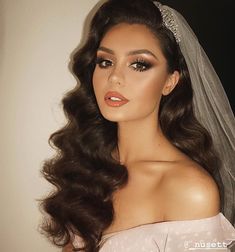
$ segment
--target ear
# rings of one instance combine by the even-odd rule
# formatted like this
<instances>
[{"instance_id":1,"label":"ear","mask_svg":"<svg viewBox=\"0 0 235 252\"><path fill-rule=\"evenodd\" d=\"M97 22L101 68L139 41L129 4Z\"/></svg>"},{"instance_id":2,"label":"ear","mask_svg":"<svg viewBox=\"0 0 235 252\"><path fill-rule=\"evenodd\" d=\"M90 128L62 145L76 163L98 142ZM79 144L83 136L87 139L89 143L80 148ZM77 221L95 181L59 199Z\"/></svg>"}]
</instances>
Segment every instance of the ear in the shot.
<instances>
[{"instance_id":1,"label":"ear","mask_svg":"<svg viewBox=\"0 0 235 252\"><path fill-rule=\"evenodd\" d=\"M165 96L170 94L173 89L174 89L178 82L180 77L180 75L178 71L173 71L175 72L170 75L169 76L163 88L162 92L163 96L164 94Z\"/></svg>"}]
</instances>

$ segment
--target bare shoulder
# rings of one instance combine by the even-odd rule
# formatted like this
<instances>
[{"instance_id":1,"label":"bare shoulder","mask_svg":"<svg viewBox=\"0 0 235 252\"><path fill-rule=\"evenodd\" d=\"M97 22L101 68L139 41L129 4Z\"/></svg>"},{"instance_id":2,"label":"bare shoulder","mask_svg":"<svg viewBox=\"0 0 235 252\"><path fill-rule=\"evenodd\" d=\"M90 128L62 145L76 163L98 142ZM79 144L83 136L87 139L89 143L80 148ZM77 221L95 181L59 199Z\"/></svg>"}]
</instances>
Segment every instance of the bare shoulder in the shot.
<instances>
[{"instance_id":1,"label":"bare shoulder","mask_svg":"<svg viewBox=\"0 0 235 252\"><path fill-rule=\"evenodd\" d=\"M220 209L220 201L219 190L215 181L209 173L203 168L197 164L191 161L191 162L186 161L180 163L165 176L163 184L164 206L165 220L176 220L197 219L210 217L215 215L219 213Z\"/></svg>"}]
</instances>

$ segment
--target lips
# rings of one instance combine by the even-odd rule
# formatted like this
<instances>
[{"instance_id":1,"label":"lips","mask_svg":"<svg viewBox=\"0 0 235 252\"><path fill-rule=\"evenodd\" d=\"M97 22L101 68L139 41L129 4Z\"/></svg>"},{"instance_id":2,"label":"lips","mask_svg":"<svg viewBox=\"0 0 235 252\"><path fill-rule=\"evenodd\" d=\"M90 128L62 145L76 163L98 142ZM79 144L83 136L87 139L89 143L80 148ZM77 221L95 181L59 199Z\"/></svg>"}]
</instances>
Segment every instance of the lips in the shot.
<instances>
[{"instance_id":1,"label":"lips","mask_svg":"<svg viewBox=\"0 0 235 252\"><path fill-rule=\"evenodd\" d=\"M118 107L123 105L127 103L128 102L130 101L119 93L115 91L110 91L106 93L104 99L107 105L114 107Z\"/></svg>"}]
</instances>

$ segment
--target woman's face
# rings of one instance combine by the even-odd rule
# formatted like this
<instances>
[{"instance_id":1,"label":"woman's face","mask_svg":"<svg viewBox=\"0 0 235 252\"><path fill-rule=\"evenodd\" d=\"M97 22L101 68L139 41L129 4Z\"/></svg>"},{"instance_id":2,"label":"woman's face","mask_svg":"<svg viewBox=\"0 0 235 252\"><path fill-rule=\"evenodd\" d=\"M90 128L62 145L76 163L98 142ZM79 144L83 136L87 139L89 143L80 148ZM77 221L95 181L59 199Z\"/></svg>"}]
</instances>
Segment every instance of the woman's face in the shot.
<instances>
[{"instance_id":1,"label":"woman's face","mask_svg":"<svg viewBox=\"0 0 235 252\"><path fill-rule=\"evenodd\" d=\"M102 114L107 120L116 122L138 120L153 115L157 117L160 99L163 94L168 94L174 87L178 80L176 72L170 75L167 70L167 62L162 52L158 41L150 30L146 26L138 24L129 24L121 23L111 28L105 35L100 43L97 54L96 66L93 75L93 86L98 105Z\"/></svg>"}]
</instances>

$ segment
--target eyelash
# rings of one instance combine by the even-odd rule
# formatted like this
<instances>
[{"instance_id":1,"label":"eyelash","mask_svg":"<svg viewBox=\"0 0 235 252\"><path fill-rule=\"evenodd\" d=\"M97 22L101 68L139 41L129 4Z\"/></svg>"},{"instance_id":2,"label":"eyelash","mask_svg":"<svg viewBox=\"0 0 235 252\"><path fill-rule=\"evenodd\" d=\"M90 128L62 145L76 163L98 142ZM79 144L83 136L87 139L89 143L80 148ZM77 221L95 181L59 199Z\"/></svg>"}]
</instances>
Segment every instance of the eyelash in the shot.
<instances>
[{"instance_id":1,"label":"eyelash","mask_svg":"<svg viewBox=\"0 0 235 252\"><path fill-rule=\"evenodd\" d=\"M136 64L142 65L140 66L145 68L144 69L134 68L133 69L133 70L141 72L145 71L151 68L152 66L152 64L151 64L145 60L141 58L138 58L138 59L131 63L131 65ZM112 61L110 60L108 60L102 57L97 57L96 60L96 64L99 65L100 68L104 69L110 66L111 65L106 66L102 66L103 61L104 62L108 62L112 64Z\"/></svg>"}]
</instances>

